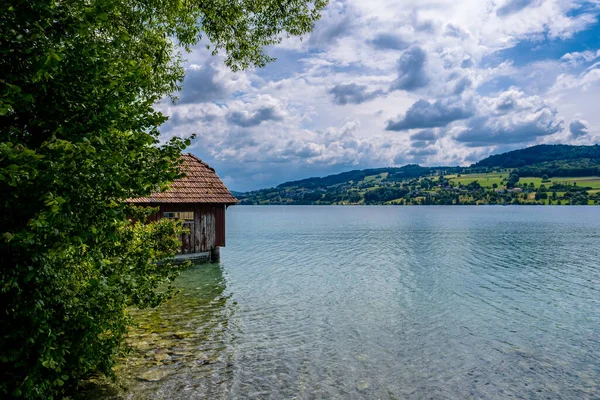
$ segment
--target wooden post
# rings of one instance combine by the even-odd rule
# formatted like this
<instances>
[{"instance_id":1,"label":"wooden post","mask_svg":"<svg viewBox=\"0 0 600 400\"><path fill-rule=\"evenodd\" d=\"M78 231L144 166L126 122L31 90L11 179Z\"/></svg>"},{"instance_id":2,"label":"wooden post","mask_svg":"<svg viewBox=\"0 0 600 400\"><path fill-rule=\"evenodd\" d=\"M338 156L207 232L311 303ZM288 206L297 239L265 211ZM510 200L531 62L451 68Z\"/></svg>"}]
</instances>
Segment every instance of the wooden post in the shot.
<instances>
[{"instance_id":1,"label":"wooden post","mask_svg":"<svg viewBox=\"0 0 600 400\"><path fill-rule=\"evenodd\" d=\"M220 247L214 247L210 252L210 260L211 262L215 262L220 260Z\"/></svg>"}]
</instances>

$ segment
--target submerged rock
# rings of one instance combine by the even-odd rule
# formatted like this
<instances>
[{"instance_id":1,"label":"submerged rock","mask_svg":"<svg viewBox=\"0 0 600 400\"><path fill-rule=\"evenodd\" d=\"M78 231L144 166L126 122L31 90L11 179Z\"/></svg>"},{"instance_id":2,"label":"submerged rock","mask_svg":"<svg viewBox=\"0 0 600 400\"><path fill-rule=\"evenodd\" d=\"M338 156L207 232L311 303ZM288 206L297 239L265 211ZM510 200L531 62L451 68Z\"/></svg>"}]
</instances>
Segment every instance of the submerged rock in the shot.
<instances>
[{"instance_id":1,"label":"submerged rock","mask_svg":"<svg viewBox=\"0 0 600 400\"><path fill-rule=\"evenodd\" d=\"M160 351L154 354L154 359L159 362L161 362L172 359L171 358L171 356L166 352Z\"/></svg>"},{"instance_id":2,"label":"submerged rock","mask_svg":"<svg viewBox=\"0 0 600 400\"><path fill-rule=\"evenodd\" d=\"M143 373L137 376L137 379L143 381L152 382L156 382L161 380L165 378L168 374L168 372L164 370L158 369L153 369L155 370L150 370Z\"/></svg>"},{"instance_id":3,"label":"submerged rock","mask_svg":"<svg viewBox=\"0 0 600 400\"><path fill-rule=\"evenodd\" d=\"M185 339L193 335L193 332L186 332L180 331L172 334L172 337L178 339Z\"/></svg>"}]
</instances>

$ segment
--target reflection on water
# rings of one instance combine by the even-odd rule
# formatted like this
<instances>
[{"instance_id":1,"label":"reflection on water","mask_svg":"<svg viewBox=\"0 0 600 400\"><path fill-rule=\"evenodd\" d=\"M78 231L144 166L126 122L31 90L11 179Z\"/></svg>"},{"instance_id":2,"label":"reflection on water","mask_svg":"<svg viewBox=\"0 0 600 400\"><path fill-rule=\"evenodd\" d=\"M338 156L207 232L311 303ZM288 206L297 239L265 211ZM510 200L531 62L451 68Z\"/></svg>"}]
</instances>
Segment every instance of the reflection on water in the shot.
<instances>
[{"instance_id":1,"label":"reflection on water","mask_svg":"<svg viewBox=\"0 0 600 400\"><path fill-rule=\"evenodd\" d=\"M234 207L228 210L228 247L222 251L222 264L199 265L184 274L178 281L184 292L157 310L137 312L136 319L141 325L128 338L135 351L118 370L130 388L126 398L147 399L379 398L383 399L526 398L600 399L600 208L590 207Z\"/></svg>"}]
</instances>

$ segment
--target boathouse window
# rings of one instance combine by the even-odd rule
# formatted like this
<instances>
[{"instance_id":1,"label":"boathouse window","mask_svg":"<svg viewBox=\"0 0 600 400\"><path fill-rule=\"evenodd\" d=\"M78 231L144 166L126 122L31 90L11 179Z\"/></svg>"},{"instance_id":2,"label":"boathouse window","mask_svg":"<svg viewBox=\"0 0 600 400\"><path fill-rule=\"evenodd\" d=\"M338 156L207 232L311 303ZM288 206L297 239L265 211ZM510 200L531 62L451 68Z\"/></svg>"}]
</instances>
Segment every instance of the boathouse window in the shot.
<instances>
[{"instance_id":1,"label":"boathouse window","mask_svg":"<svg viewBox=\"0 0 600 400\"><path fill-rule=\"evenodd\" d=\"M164 212L163 215L164 218L179 219L177 220L193 221L194 219L194 212L192 211L176 211L172 212Z\"/></svg>"}]
</instances>

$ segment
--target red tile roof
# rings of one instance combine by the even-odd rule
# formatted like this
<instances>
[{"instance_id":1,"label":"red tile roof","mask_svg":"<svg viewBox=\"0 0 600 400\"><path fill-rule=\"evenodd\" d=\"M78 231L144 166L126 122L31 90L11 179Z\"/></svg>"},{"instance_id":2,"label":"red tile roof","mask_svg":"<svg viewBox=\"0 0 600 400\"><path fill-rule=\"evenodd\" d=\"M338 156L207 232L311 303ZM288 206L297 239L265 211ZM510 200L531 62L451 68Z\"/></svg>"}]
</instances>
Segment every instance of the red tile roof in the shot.
<instances>
[{"instance_id":1,"label":"red tile roof","mask_svg":"<svg viewBox=\"0 0 600 400\"><path fill-rule=\"evenodd\" d=\"M164 192L152 194L152 196L127 200L128 202L145 204L152 203L209 203L234 204L239 202L230 192L218 176L214 169L192 154L182 154L183 162L180 167L186 176L173 182L170 189Z\"/></svg>"}]
</instances>

